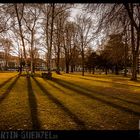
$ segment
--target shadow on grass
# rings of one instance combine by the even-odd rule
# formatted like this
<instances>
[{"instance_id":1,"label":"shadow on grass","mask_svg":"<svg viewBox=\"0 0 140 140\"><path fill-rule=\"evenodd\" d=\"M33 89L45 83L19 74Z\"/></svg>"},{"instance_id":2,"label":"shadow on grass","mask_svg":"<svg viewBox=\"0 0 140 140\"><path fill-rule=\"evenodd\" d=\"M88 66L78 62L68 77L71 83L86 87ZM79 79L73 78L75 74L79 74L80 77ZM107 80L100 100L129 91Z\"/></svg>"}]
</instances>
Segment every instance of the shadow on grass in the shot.
<instances>
[{"instance_id":1,"label":"shadow on grass","mask_svg":"<svg viewBox=\"0 0 140 140\"><path fill-rule=\"evenodd\" d=\"M96 91L98 90L92 90L94 89L91 90L87 88L83 88L83 87L69 82L65 81L65 83L75 86L80 87L78 88L82 88L88 91L98 93L98 95L105 96L109 97L113 99L117 99L124 102L129 103L140 106L140 103L138 102L129 101L125 99L123 99L119 97L114 96L110 94L108 94L101 92ZM100 88L103 88L100 90L104 91L104 88L100 86ZM83 78L81 79L85 79L87 78ZM102 80L103 84L105 81L103 82ZM127 88L128 90L128 85ZM90 80L89 78L88 80ZM96 81L95 79L94 81ZM98 80L97 79L97 81L98 81ZM112 84L112 86L113 86L113 85ZM96 86L95 85L95 87L96 87Z\"/></svg>"},{"instance_id":2,"label":"shadow on grass","mask_svg":"<svg viewBox=\"0 0 140 140\"><path fill-rule=\"evenodd\" d=\"M87 90L88 92L94 92L94 94L96 93L97 94L101 96L105 96L105 97L108 97L113 99L117 99L121 101L122 101L127 103L130 103L135 105L140 106L140 103L139 102L137 103L137 102L132 102L132 101L125 100L119 97L116 97L109 94L102 93L97 91L97 90L90 90L91 89L84 88L80 86L75 84L72 84L72 83L68 83L69 84L73 85L73 86L77 86L78 88L81 88L81 89ZM60 88L56 86L54 84L48 82L48 84L50 84L53 87L64 93L64 91ZM48 81L46 79L43 80ZM104 91L104 88L102 89ZM66 82L67 83L67 82ZM71 94L70 95L71 95Z\"/></svg>"},{"instance_id":3,"label":"shadow on grass","mask_svg":"<svg viewBox=\"0 0 140 140\"><path fill-rule=\"evenodd\" d=\"M15 77L17 76L14 76L5 81L1 84L0 85L0 89L2 87L9 82Z\"/></svg>"},{"instance_id":4,"label":"shadow on grass","mask_svg":"<svg viewBox=\"0 0 140 140\"><path fill-rule=\"evenodd\" d=\"M92 95L88 93L86 93L90 91L91 90L88 90L84 88L75 84L59 79L55 78L54 78L51 80L62 86L75 92L78 94L83 95L87 97L101 102L109 106L113 107L122 111L123 112L125 112L130 113L135 115L140 116L140 112L137 112L130 109L114 103L107 100L102 99L101 97L97 97L96 94L92 94ZM87 90L88 91L86 92L87 91L84 91L81 89ZM80 89L77 89L78 86ZM97 91L93 91L96 92L97 94ZM106 96L108 95L103 95Z\"/></svg>"},{"instance_id":5,"label":"shadow on grass","mask_svg":"<svg viewBox=\"0 0 140 140\"><path fill-rule=\"evenodd\" d=\"M49 84L53 87L57 89L63 93L65 93L64 90L63 90L60 88L49 82L47 83ZM44 79L42 80L46 81L48 80Z\"/></svg>"},{"instance_id":6,"label":"shadow on grass","mask_svg":"<svg viewBox=\"0 0 140 140\"><path fill-rule=\"evenodd\" d=\"M30 77L27 77L27 82L28 92L29 104L31 113L32 125L32 129L35 130L40 130L41 128L40 122L38 118L37 107L37 102L35 96L33 92L31 81Z\"/></svg>"},{"instance_id":7,"label":"shadow on grass","mask_svg":"<svg viewBox=\"0 0 140 140\"><path fill-rule=\"evenodd\" d=\"M0 102L2 102L8 95L12 89L13 87L16 83L20 76L17 76L15 80L11 83L7 89L0 97ZM9 82L11 80L10 78Z\"/></svg>"},{"instance_id":8,"label":"shadow on grass","mask_svg":"<svg viewBox=\"0 0 140 140\"><path fill-rule=\"evenodd\" d=\"M86 128L85 123L81 120L73 113L66 107L55 97L47 91L48 90L44 88L40 82L39 82L34 78L33 78L36 83L41 90L45 93L50 100L51 100L59 107L66 113L67 113L70 118L77 124L79 129L81 130L85 130Z\"/></svg>"},{"instance_id":9,"label":"shadow on grass","mask_svg":"<svg viewBox=\"0 0 140 140\"><path fill-rule=\"evenodd\" d=\"M111 79L112 81L104 81L104 80L101 80L99 79L97 80L97 79L89 79L84 77L77 77L81 79L84 79L84 80L90 80L90 81L101 82L101 83L110 83L110 84L113 84L113 86L117 88L119 86L121 85L121 86L124 86L124 88L128 88L128 86L130 87L137 87L137 88L140 88L140 86L137 86L137 85L128 85L128 84L124 84L124 83L118 83L116 82L117 80L116 79L113 79L113 78ZM121 78L119 81L122 80ZM71 76L68 76L68 77L71 77ZM90 77L90 76L87 76L87 77ZM67 75L66 75L67 76ZM93 76L92 76L93 77ZM99 77L98 78L99 78Z\"/></svg>"}]
</instances>

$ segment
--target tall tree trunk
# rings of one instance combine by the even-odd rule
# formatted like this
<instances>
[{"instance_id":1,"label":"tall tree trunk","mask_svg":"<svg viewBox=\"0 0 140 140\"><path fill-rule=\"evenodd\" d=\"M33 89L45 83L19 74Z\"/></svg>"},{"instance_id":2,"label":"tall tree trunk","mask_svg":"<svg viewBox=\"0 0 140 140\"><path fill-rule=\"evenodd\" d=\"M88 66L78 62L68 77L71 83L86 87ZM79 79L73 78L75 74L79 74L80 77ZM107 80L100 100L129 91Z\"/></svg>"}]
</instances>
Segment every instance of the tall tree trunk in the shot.
<instances>
[{"instance_id":1,"label":"tall tree trunk","mask_svg":"<svg viewBox=\"0 0 140 140\"><path fill-rule=\"evenodd\" d=\"M95 72L95 67L93 65L93 67L92 70L93 68L92 74L96 73Z\"/></svg>"},{"instance_id":2,"label":"tall tree trunk","mask_svg":"<svg viewBox=\"0 0 140 140\"><path fill-rule=\"evenodd\" d=\"M20 19L18 9L17 7L17 4L14 4L15 8L16 15L17 17L18 23L20 34L22 44L23 48L23 52L25 61L25 67L27 75L28 76L29 75L28 68L27 60L26 53L25 45L24 40L22 29L22 27L21 20L23 16L23 12L22 10L22 14ZM24 3L23 5L23 9L24 11Z\"/></svg>"},{"instance_id":3,"label":"tall tree trunk","mask_svg":"<svg viewBox=\"0 0 140 140\"><path fill-rule=\"evenodd\" d=\"M66 62L66 73L69 73L69 64L70 63Z\"/></svg>"},{"instance_id":4,"label":"tall tree trunk","mask_svg":"<svg viewBox=\"0 0 140 140\"><path fill-rule=\"evenodd\" d=\"M124 61L124 75L126 78L127 74L127 43L125 46L125 51L124 58L125 56Z\"/></svg>"},{"instance_id":5,"label":"tall tree trunk","mask_svg":"<svg viewBox=\"0 0 140 140\"><path fill-rule=\"evenodd\" d=\"M137 70L136 72L137 64L137 57L136 53L133 53L133 57L132 64L133 62L132 69L132 75L131 80L132 80L136 81L137 79Z\"/></svg>"},{"instance_id":6,"label":"tall tree trunk","mask_svg":"<svg viewBox=\"0 0 140 140\"><path fill-rule=\"evenodd\" d=\"M34 68L33 57L31 59L31 68L30 66L31 70L31 74L32 76L34 72Z\"/></svg>"},{"instance_id":7,"label":"tall tree trunk","mask_svg":"<svg viewBox=\"0 0 140 140\"><path fill-rule=\"evenodd\" d=\"M51 57L52 53L51 55L52 51L52 47L53 35L53 28L54 18L54 14L55 4L53 3L51 4L52 12L51 22L51 26L50 39L50 44L49 48L48 52L49 50L48 55L48 73L51 73Z\"/></svg>"},{"instance_id":8,"label":"tall tree trunk","mask_svg":"<svg viewBox=\"0 0 140 140\"><path fill-rule=\"evenodd\" d=\"M119 74L118 65L116 63L115 70L115 74L118 75Z\"/></svg>"},{"instance_id":9,"label":"tall tree trunk","mask_svg":"<svg viewBox=\"0 0 140 140\"><path fill-rule=\"evenodd\" d=\"M84 76L84 60L85 62L84 57L84 50L83 39L83 35L81 41L82 39L82 47L81 45L82 49L82 53L81 51L82 55L82 76Z\"/></svg>"},{"instance_id":10,"label":"tall tree trunk","mask_svg":"<svg viewBox=\"0 0 140 140\"><path fill-rule=\"evenodd\" d=\"M82 50L82 76L84 76L84 70L85 72L84 67L84 52Z\"/></svg>"},{"instance_id":11,"label":"tall tree trunk","mask_svg":"<svg viewBox=\"0 0 140 140\"><path fill-rule=\"evenodd\" d=\"M33 33L35 31L31 31L33 32L31 33L32 34L31 37L31 75L33 75L34 71L33 61L34 61L33 55L33 51L34 41L34 33Z\"/></svg>"},{"instance_id":12,"label":"tall tree trunk","mask_svg":"<svg viewBox=\"0 0 140 140\"><path fill-rule=\"evenodd\" d=\"M136 71L137 67L137 57L136 53L137 53L135 50L135 44L134 40L135 42L134 37L134 27L131 21L131 39L132 53L132 75L131 80L135 81L136 79L137 81L137 75Z\"/></svg>"},{"instance_id":13,"label":"tall tree trunk","mask_svg":"<svg viewBox=\"0 0 140 140\"><path fill-rule=\"evenodd\" d=\"M137 32L137 45L136 49L137 55L137 71L139 75L139 59L140 53L139 52L140 40L140 28Z\"/></svg>"},{"instance_id":14,"label":"tall tree trunk","mask_svg":"<svg viewBox=\"0 0 140 140\"><path fill-rule=\"evenodd\" d=\"M139 51L140 35L139 36L140 32L140 25L139 23L140 19L138 19L138 23L135 19L134 12L135 12L134 9L134 4L132 3L124 3L124 5L128 13L129 19L130 17L131 25L131 39L132 55L132 59L133 57L132 64L132 75L131 80L136 81L137 79L137 59ZM134 26L137 32L137 38L135 38L134 28ZM136 45L135 43L136 40Z\"/></svg>"},{"instance_id":15,"label":"tall tree trunk","mask_svg":"<svg viewBox=\"0 0 140 140\"><path fill-rule=\"evenodd\" d=\"M65 43L65 37L64 40L64 44L65 58L65 69L66 73L69 73L69 67L70 61L69 56L70 58L69 54L69 51L67 47L66 48L67 45Z\"/></svg>"},{"instance_id":16,"label":"tall tree trunk","mask_svg":"<svg viewBox=\"0 0 140 140\"><path fill-rule=\"evenodd\" d=\"M45 31L46 35L46 44L48 48L48 52L49 54L49 45L50 47L49 42L49 31L48 33L49 25L49 18L50 20L48 12L48 7L47 9L47 16L46 29L46 33ZM48 58L49 60L49 55L47 53L46 59L47 57L47 68L49 68L49 62Z\"/></svg>"},{"instance_id":17,"label":"tall tree trunk","mask_svg":"<svg viewBox=\"0 0 140 140\"><path fill-rule=\"evenodd\" d=\"M26 68L27 78L29 75L28 63L27 59L25 46L23 33L22 29L22 25L21 21L24 13L23 14L24 9L24 5L23 3L23 8L21 18L19 16L18 7L17 9L17 4L13 5L15 6L16 15L17 17L18 23L20 34L22 44L23 50L24 59L25 63L25 70Z\"/></svg>"},{"instance_id":18,"label":"tall tree trunk","mask_svg":"<svg viewBox=\"0 0 140 140\"><path fill-rule=\"evenodd\" d=\"M140 73L140 53L137 58L137 71L139 75Z\"/></svg>"},{"instance_id":19,"label":"tall tree trunk","mask_svg":"<svg viewBox=\"0 0 140 140\"><path fill-rule=\"evenodd\" d=\"M108 70L106 66L105 71L106 76L108 74Z\"/></svg>"},{"instance_id":20,"label":"tall tree trunk","mask_svg":"<svg viewBox=\"0 0 140 140\"><path fill-rule=\"evenodd\" d=\"M58 47L57 58L56 62L57 72L56 70L57 74L60 74L60 45L58 45Z\"/></svg>"},{"instance_id":21,"label":"tall tree trunk","mask_svg":"<svg viewBox=\"0 0 140 140\"><path fill-rule=\"evenodd\" d=\"M132 80L136 81L137 79L138 63L139 54L138 49L139 51L139 43L140 39L139 32L137 32L137 36L136 40L137 38L136 49L135 51L134 48L132 54L133 56L132 65L133 63L132 68L132 76L131 80ZM134 30L132 29L131 33L132 31L132 46L136 47L133 45L135 45L134 42Z\"/></svg>"},{"instance_id":22,"label":"tall tree trunk","mask_svg":"<svg viewBox=\"0 0 140 140\"><path fill-rule=\"evenodd\" d=\"M124 57L124 75L126 78L127 74L127 61L128 55L128 51L127 38L127 32L125 27L125 31L124 31L126 36L125 37L125 44Z\"/></svg>"}]
</instances>

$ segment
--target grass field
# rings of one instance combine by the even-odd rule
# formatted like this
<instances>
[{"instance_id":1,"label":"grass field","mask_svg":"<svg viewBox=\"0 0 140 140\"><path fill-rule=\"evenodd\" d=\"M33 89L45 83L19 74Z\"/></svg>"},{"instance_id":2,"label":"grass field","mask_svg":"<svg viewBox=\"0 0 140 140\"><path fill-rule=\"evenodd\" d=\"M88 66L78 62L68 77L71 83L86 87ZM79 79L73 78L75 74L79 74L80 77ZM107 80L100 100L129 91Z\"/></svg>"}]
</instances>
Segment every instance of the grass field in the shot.
<instances>
[{"instance_id":1,"label":"grass field","mask_svg":"<svg viewBox=\"0 0 140 140\"><path fill-rule=\"evenodd\" d=\"M53 73L53 80L47 80L40 77L39 74L33 78L28 78L24 75L18 76L18 73L0 73L0 130L32 130L36 129L57 130L94 130L138 130L138 126L140 118L140 82L132 82L129 78L125 78L121 76L109 75L98 75L86 74L84 77L79 74L66 74L58 75Z\"/></svg>"}]
</instances>

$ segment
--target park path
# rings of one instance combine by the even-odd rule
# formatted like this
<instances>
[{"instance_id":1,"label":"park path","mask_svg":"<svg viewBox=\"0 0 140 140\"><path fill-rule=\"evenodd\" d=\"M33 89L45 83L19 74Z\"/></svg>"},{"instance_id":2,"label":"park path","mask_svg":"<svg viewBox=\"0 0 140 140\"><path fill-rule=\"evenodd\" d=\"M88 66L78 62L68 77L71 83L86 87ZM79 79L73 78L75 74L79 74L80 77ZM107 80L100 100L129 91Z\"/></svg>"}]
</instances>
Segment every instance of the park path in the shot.
<instances>
[{"instance_id":1,"label":"park path","mask_svg":"<svg viewBox=\"0 0 140 140\"><path fill-rule=\"evenodd\" d=\"M1 83L1 87L5 87L1 94L0 99L0 104L1 108L0 115L0 129L8 129L29 130L33 129L66 130L77 130L88 129L86 130L95 129L134 129L138 129L138 121L140 118L140 102L139 104L140 95L135 93L130 93L134 91L131 89L127 89L130 91L128 94L126 89L115 86L117 88L113 91L113 85L109 88L110 83L103 84L102 82L88 78L80 80L80 78L74 79L69 76L65 75L60 77L58 76L50 80L46 80L39 77L31 78L27 78L23 76L17 76L10 79L4 80L5 84ZM84 86L84 85L89 79L88 85Z\"/></svg>"}]
</instances>

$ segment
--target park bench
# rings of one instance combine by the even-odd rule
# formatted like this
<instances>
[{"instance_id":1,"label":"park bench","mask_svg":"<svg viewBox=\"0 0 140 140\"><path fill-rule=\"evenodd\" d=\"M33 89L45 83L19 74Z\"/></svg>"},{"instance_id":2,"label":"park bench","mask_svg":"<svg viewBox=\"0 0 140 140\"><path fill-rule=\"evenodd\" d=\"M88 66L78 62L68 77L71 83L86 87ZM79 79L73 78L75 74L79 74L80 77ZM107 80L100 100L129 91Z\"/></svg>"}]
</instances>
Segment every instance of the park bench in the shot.
<instances>
[{"instance_id":1,"label":"park bench","mask_svg":"<svg viewBox=\"0 0 140 140\"><path fill-rule=\"evenodd\" d=\"M52 77L52 73L48 72L49 73L44 72L43 74L42 72L42 78L51 79Z\"/></svg>"}]
</instances>

